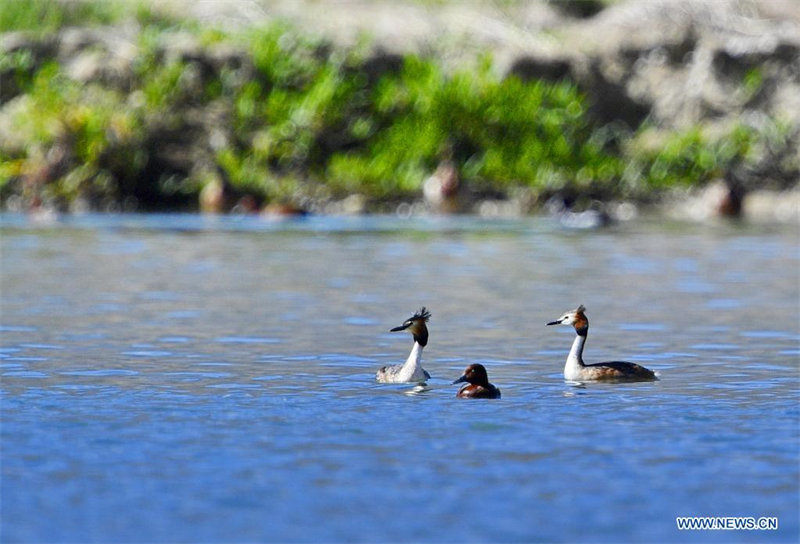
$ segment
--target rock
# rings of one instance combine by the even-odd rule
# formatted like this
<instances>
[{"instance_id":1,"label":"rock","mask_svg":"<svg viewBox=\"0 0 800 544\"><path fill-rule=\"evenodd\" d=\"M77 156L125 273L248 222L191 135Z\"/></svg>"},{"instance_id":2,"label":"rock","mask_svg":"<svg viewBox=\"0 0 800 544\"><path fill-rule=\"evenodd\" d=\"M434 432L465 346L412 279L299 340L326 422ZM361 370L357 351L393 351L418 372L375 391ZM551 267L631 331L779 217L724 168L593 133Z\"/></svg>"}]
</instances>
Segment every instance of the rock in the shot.
<instances>
[{"instance_id":1,"label":"rock","mask_svg":"<svg viewBox=\"0 0 800 544\"><path fill-rule=\"evenodd\" d=\"M42 37L36 37L32 33L23 31L13 31L0 34L0 52L4 55L10 55L19 52L28 52L35 58L40 60L52 58L57 54L59 40L57 35L49 35Z\"/></svg>"},{"instance_id":2,"label":"rock","mask_svg":"<svg viewBox=\"0 0 800 544\"><path fill-rule=\"evenodd\" d=\"M124 27L98 28L66 28L59 33L57 57L67 76L81 83L97 82L109 87L127 92L132 88L133 66L139 52L135 42L136 36L134 29Z\"/></svg>"},{"instance_id":3,"label":"rock","mask_svg":"<svg viewBox=\"0 0 800 544\"><path fill-rule=\"evenodd\" d=\"M83 83L87 83L93 80L99 80L106 60L107 55L99 50L80 51L65 64L65 72L70 78Z\"/></svg>"},{"instance_id":4,"label":"rock","mask_svg":"<svg viewBox=\"0 0 800 544\"><path fill-rule=\"evenodd\" d=\"M800 191L796 188L791 190L783 191L757 190L746 195L743 202L744 216L747 220L755 222L782 223L789 223L800 225Z\"/></svg>"},{"instance_id":5,"label":"rock","mask_svg":"<svg viewBox=\"0 0 800 544\"><path fill-rule=\"evenodd\" d=\"M777 1L759 2L749 12L743 3L732 0L700 1L651 0L646 2L621 2L610 7L592 19L567 27L567 40L583 44L571 49L571 72L597 105L599 117L606 120L624 108L633 107L635 112L621 120L637 123L643 113L664 128L689 126L706 118L735 117L757 100L770 112L777 109L772 97L795 96L800 69L800 9L787 7L784 13L769 13L762 6L777 6ZM781 105L781 111L789 115L794 126L800 126L800 108L791 113L787 107Z\"/></svg>"},{"instance_id":6,"label":"rock","mask_svg":"<svg viewBox=\"0 0 800 544\"><path fill-rule=\"evenodd\" d=\"M360 215L366 212L367 206L367 200L362 194L351 194L341 201L341 213L348 215Z\"/></svg>"}]
</instances>

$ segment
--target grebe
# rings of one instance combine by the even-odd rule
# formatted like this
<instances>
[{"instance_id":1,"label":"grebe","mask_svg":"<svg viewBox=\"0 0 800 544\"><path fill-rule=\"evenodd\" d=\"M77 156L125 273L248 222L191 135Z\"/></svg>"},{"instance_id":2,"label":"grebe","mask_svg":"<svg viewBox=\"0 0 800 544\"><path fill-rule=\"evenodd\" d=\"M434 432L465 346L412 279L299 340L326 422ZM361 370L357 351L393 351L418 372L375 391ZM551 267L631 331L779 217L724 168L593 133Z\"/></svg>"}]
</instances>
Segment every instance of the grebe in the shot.
<instances>
[{"instance_id":1,"label":"grebe","mask_svg":"<svg viewBox=\"0 0 800 544\"><path fill-rule=\"evenodd\" d=\"M460 398L476 398L497 399L501 398L501 393L499 389L488 381L488 377L487 372L484 366L480 364L471 364L465 370L463 375L452 383L454 384L468 382L469 385L465 385L457 392L456 396Z\"/></svg>"},{"instance_id":2,"label":"grebe","mask_svg":"<svg viewBox=\"0 0 800 544\"><path fill-rule=\"evenodd\" d=\"M390 329L389 333L408 330L413 334L414 344L405 364L385 366L377 371L376 380L382 383L394 383L423 382L430 378L430 374L422 368L421 363L422 350L426 346L429 334L426 324L431 315L423 306L418 312L408 319L400 326Z\"/></svg>"},{"instance_id":3,"label":"grebe","mask_svg":"<svg viewBox=\"0 0 800 544\"><path fill-rule=\"evenodd\" d=\"M573 343L564 368L564 379L572 381L595 381L600 380L623 381L633 381L654 380L658 379L654 372L640 365L634 363L618 361L605 362L587 365L583 361L582 356L583 350L588 334L589 323L585 313L585 307L581 305L574 310L567 312L557 320L547 323L547 325L556 325L561 324L573 326L577 335Z\"/></svg>"}]
</instances>

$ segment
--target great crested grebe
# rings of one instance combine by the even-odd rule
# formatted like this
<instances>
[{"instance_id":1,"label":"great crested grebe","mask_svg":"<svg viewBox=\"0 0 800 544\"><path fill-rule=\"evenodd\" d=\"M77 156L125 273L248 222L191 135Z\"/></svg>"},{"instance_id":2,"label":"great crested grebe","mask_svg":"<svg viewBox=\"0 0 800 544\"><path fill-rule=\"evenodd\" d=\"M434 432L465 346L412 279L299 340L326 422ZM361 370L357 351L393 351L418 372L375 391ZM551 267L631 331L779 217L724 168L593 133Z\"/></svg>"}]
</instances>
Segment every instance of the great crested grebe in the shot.
<instances>
[{"instance_id":1,"label":"great crested grebe","mask_svg":"<svg viewBox=\"0 0 800 544\"><path fill-rule=\"evenodd\" d=\"M430 378L430 374L422 368L421 363L422 350L427 344L429 334L426 324L431 315L424 306L417 312L400 326L390 329L390 332L408 330L412 335L415 342L405 364L384 366L377 371L376 380L382 383L396 383L423 382Z\"/></svg>"},{"instance_id":2,"label":"great crested grebe","mask_svg":"<svg viewBox=\"0 0 800 544\"><path fill-rule=\"evenodd\" d=\"M583 362L582 355L584 347L588 334L589 323L585 313L585 307L581 305L574 310L567 312L558 319L546 325L572 325L577 335L573 342L564 370L564 379L571 381L597 381L601 380L618 381L635 381L654 380L658 379L654 372L640 365L631 362L615 361L604 362L588 365Z\"/></svg>"},{"instance_id":3,"label":"great crested grebe","mask_svg":"<svg viewBox=\"0 0 800 544\"><path fill-rule=\"evenodd\" d=\"M457 392L456 396L460 398L476 398L497 399L501 398L501 393L499 389L488 381L488 377L487 372L484 366L480 364L470 364L465 370L463 375L452 383L454 384L467 382L469 384L464 386Z\"/></svg>"}]
</instances>

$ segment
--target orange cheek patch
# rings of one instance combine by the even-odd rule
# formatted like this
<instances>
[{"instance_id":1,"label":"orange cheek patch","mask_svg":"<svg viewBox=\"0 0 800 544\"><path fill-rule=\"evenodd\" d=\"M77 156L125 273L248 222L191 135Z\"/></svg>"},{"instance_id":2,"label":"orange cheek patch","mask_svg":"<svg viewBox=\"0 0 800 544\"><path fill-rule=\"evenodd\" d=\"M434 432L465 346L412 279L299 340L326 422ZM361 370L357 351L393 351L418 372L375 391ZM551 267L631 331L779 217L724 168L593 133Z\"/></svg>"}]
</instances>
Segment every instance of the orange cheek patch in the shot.
<instances>
[{"instance_id":1,"label":"orange cheek patch","mask_svg":"<svg viewBox=\"0 0 800 544\"><path fill-rule=\"evenodd\" d=\"M582 335L586 335L588 331L588 320L580 313L576 318L573 324L575 330L577 334Z\"/></svg>"}]
</instances>

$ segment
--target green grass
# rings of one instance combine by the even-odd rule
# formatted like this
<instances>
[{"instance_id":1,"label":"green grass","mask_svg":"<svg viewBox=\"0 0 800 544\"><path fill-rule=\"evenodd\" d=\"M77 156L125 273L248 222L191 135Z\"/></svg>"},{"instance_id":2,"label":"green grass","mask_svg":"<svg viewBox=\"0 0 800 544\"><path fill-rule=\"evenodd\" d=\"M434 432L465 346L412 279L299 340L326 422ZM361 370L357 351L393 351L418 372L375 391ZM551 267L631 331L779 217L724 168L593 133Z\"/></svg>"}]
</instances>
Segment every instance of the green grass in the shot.
<instances>
[{"instance_id":1,"label":"green grass","mask_svg":"<svg viewBox=\"0 0 800 544\"><path fill-rule=\"evenodd\" d=\"M34 31L43 34L57 30L66 26L79 26L109 24L118 21L122 12L122 3L109 1L72 1L50 0L5 0L0 11L0 31L4 32L18 30Z\"/></svg>"},{"instance_id":2,"label":"green grass","mask_svg":"<svg viewBox=\"0 0 800 544\"><path fill-rule=\"evenodd\" d=\"M410 57L399 74L386 76L372 93L372 109L358 121L371 129L358 150L334 154L325 175L332 184L342 184L345 189L356 189L347 183L366 181L379 186L387 193L410 193L417 190L426 172L430 172L447 152L457 164L463 165L461 175L475 186L491 185L507 188L514 185L560 188L574 180L580 168L592 169L593 177L613 175L618 169L613 158L591 139L591 127L583 100L576 89L568 84L524 83L515 78L499 79L494 76L488 60L478 72L459 72L451 76L445 76L437 66L423 59ZM358 136L355 124L352 137Z\"/></svg>"},{"instance_id":3,"label":"green grass","mask_svg":"<svg viewBox=\"0 0 800 544\"><path fill-rule=\"evenodd\" d=\"M583 98L572 84L527 83L514 78L498 79L488 57L479 62L479 69L448 74L432 59L408 55L401 68L376 79L366 72L357 52L325 54L318 43L301 38L285 27L275 27L252 36L251 49L260 78L241 87L234 97L238 145L221 152L223 166L234 183L250 190L262 186L268 196L271 177L285 175L324 180L329 190L339 197L356 191L372 198L409 197L418 191L424 178L446 154L461 166L461 176L475 187L509 188L520 185L552 190L593 182L608 184L622 171L619 159L605 149L605 142L596 136Z\"/></svg>"},{"instance_id":4,"label":"green grass","mask_svg":"<svg viewBox=\"0 0 800 544\"><path fill-rule=\"evenodd\" d=\"M645 124L630 133L599 124L591 116L584 96L570 83L531 82L497 76L490 57L479 58L473 67L446 71L436 59L407 54L398 65L377 73L369 67L366 46L342 50L281 24L232 34L179 22L140 5L99 2L34 2L30 10L43 22L34 22L15 1L0 16L3 28L56 28L79 20L102 24L133 14L142 24L132 76L133 88L123 90L72 82L54 60L33 69L33 60L24 50L0 60L0 69L15 76L25 99L17 104L13 120L15 137L21 144L0 149L0 198L32 190L23 181L44 167L56 148L66 157L67 166L39 189L43 198L65 206L79 197L94 201L123 200L134 194L144 208L162 204L195 205L203 183L220 175L238 192L263 201L290 200L313 195L336 199L357 192L373 202L417 198L424 179L445 157L454 161L462 178L476 193L509 194L520 188L542 198L557 193L590 198L650 200L674 187L697 186L738 166L756 163L765 152L787 146L791 136L788 128L774 122L768 132L739 124L714 133L700 126L667 133ZM183 178L154 172L152 159L165 127L177 135L189 132L187 110L199 111L212 106L227 113L224 125L208 127L225 133L224 145L208 151L207 165ZM246 50L252 65L243 78L227 69L200 77L197 64L165 57L162 46L175 26L192 32L203 46L227 44ZM752 71L743 83L745 91L755 95L762 84L760 72ZM193 135L201 144L209 135Z\"/></svg>"},{"instance_id":5,"label":"green grass","mask_svg":"<svg viewBox=\"0 0 800 544\"><path fill-rule=\"evenodd\" d=\"M26 31L41 35L45 35L67 27L90 27L117 24L127 19L134 19L144 26L156 27L163 29L178 26L198 26L184 20L165 10L159 9L157 3L140 0L3 0L0 12L0 32L19 31Z\"/></svg>"}]
</instances>

